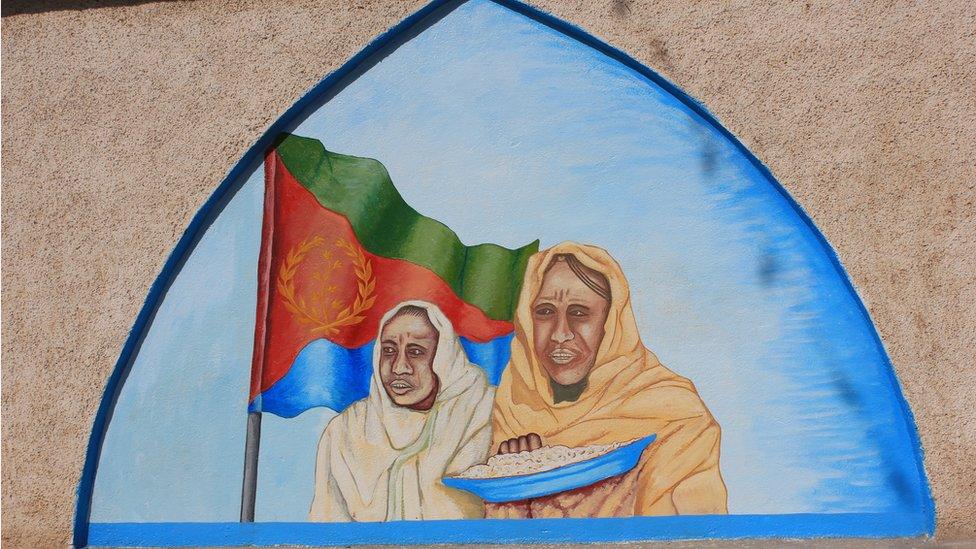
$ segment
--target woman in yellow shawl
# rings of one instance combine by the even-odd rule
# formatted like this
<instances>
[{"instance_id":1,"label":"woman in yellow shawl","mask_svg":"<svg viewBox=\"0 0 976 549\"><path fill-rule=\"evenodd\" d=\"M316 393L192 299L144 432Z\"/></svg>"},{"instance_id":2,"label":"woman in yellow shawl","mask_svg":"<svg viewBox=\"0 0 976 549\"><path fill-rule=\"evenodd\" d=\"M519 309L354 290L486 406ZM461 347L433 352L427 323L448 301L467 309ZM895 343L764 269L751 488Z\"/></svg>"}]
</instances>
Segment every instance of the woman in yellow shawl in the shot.
<instances>
[{"instance_id":1,"label":"woman in yellow shawl","mask_svg":"<svg viewBox=\"0 0 976 549\"><path fill-rule=\"evenodd\" d=\"M630 472L589 486L536 499L502 504L487 504L486 515L490 518L615 517L642 515L707 514L727 513L727 492L719 470L720 429L689 380L670 372L641 342L631 304L629 286L617 262L605 251L596 247L566 242L530 257L517 308L511 358L497 390L493 415L493 448L500 453L525 451L544 445L578 446L628 441L656 432L657 438Z\"/></svg>"}]
</instances>

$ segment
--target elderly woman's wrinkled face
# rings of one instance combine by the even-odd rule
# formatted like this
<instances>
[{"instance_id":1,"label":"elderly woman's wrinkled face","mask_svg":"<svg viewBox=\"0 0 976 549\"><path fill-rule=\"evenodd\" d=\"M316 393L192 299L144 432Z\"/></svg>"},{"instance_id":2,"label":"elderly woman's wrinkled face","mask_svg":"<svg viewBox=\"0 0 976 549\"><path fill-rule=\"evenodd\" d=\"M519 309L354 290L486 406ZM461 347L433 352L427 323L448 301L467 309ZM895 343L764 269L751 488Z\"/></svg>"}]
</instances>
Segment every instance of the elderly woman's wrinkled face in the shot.
<instances>
[{"instance_id":1,"label":"elderly woman's wrinkled face","mask_svg":"<svg viewBox=\"0 0 976 549\"><path fill-rule=\"evenodd\" d=\"M401 314L389 320L382 330L380 340L380 359L379 367L381 380L388 395L395 404L406 407L414 407L428 399L436 388L437 382L432 363L437 350L438 333L426 316L420 316L412 314Z\"/></svg>"},{"instance_id":2,"label":"elderly woman's wrinkled face","mask_svg":"<svg viewBox=\"0 0 976 549\"><path fill-rule=\"evenodd\" d=\"M572 270L565 261L558 261L545 273L540 291L534 302L532 311L534 348L537 358L551 379L561 385L573 385L585 379L594 365L598 351L604 335L604 328L609 308L609 302L586 285Z\"/></svg>"}]
</instances>

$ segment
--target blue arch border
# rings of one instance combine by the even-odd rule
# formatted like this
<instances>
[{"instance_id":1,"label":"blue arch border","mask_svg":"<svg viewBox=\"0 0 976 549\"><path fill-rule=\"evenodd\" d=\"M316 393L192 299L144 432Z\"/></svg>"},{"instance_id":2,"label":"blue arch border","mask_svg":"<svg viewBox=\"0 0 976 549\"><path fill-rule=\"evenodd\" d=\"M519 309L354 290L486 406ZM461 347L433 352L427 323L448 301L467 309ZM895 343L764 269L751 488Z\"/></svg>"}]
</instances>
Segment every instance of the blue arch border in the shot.
<instances>
[{"instance_id":1,"label":"blue arch border","mask_svg":"<svg viewBox=\"0 0 976 549\"><path fill-rule=\"evenodd\" d=\"M902 392L892 365L869 314L835 252L809 216L763 164L698 101L643 63L576 26L518 0L490 0L497 4L536 21L606 55L662 87L729 140L774 187L810 229L858 305L861 316L869 324L874 341L884 360L891 393L897 398L908 438L913 448L922 505L917 513L742 515L686 517L643 517L593 520L555 519L468 521L436 521L417 523L313 524L305 523L90 523L92 495L104 437L117 400L136 355L163 297L197 242L236 191L245 173L258 165L277 134L288 130L308 109L334 96L345 84L387 54L468 0L434 0L379 36L338 69L327 75L281 115L244 154L190 221L153 284L120 353L96 413L78 486L72 542L78 549L89 544L138 546L299 544L404 543L543 542L590 542L791 537L896 537L933 535L935 528L935 507L923 466L923 452L911 410Z\"/></svg>"}]
</instances>

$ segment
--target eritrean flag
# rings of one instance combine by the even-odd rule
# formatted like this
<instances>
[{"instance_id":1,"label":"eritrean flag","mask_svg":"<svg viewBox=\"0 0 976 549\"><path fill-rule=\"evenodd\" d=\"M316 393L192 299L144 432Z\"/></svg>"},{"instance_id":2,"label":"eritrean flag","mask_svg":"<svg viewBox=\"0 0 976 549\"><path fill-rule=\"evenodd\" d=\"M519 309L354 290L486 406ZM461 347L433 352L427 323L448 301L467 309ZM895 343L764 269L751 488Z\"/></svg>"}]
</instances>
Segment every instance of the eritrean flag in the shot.
<instances>
[{"instance_id":1,"label":"eritrean flag","mask_svg":"<svg viewBox=\"0 0 976 549\"><path fill-rule=\"evenodd\" d=\"M514 251L495 244L464 245L449 227L414 210L398 192L380 161L329 152L318 140L284 134L265 158L265 195L256 323L249 410L293 417L317 405L340 411L368 394L371 373L372 347L382 315L399 302L416 298L437 304L452 322L472 362L484 368L491 383L496 384L509 357L513 314L528 257L538 250L538 240Z\"/></svg>"}]
</instances>

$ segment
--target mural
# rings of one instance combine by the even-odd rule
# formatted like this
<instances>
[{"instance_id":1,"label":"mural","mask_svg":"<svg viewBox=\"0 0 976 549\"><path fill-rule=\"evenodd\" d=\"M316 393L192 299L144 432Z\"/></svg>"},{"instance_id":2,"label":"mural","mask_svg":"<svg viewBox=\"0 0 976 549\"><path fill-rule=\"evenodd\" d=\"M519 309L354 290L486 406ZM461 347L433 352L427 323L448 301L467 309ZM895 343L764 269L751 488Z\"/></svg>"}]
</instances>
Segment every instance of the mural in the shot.
<instances>
[{"instance_id":1,"label":"mural","mask_svg":"<svg viewBox=\"0 0 976 549\"><path fill-rule=\"evenodd\" d=\"M914 424L872 323L828 244L768 171L703 108L656 74L604 43L531 7L505 0L434 2L380 38L286 112L239 163L192 222L154 286L121 355L95 422L79 493L74 545L140 546L655 540L746 537L911 536L932 534L935 520Z\"/></svg>"}]
</instances>

